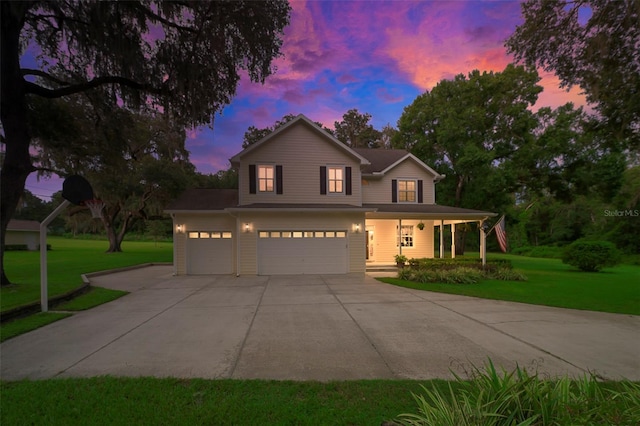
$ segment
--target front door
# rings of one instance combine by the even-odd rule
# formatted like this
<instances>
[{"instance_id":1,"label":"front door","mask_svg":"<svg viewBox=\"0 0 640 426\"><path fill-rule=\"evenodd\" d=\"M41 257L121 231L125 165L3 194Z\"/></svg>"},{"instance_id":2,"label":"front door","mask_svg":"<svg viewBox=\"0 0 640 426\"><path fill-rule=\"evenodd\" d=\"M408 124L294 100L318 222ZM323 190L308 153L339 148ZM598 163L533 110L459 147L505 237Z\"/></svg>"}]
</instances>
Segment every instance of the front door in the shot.
<instances>
[{"instance_id":1,"label":"front door","mask_svg":"<svg viewBox=\"0 0 640 426\"><path fill-rule=\"evenodd\" d=\"M374 228L373 226L370 226L366 227L366 260L369 261L373 261L374 259Z\"/></svg>"}]
</instances>

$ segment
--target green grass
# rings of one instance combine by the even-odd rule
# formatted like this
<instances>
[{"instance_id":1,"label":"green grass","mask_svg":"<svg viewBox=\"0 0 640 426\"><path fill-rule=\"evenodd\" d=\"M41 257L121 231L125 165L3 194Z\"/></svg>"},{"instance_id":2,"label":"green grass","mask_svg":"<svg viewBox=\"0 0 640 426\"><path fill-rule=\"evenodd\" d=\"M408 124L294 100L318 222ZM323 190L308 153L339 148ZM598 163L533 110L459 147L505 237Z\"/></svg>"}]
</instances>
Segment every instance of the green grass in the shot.
<instances>
[{"instance_id":1,"label":"green grass","mask_svg":"<svg viewBox=\"0 0 640 426\"><path fill-rule=\"evenodd\" d=\"M18 319L7 323L3 323L0 327L0 343L11 338L68 317L73 315L69 313L49 312L41 312L25 318Z\"/></svg>"},{"instance_id":2,"label":"green grass","mask_svg":"<svg viewBox=\"0 0 640 426\"><path fill-rule=\"evenodd\" d=\"M21 424L58 425L86 424L98 421L102 424L169 425L269 425L273 424L318 425L379 425L403 412L411 411L415 406L411 393L420 391L420 385L433 385L446 389L448 384L444 381L377 380L321 383L284 381L127 378L98 377L86 379L56 379L37 381L4 382L0 383L2 420L3 425Z\"/></svg>"},{"instance_id":3,"label":"green grass","mask_svg":"<svg viewBox=\"0 0 640 426\"><path fill-rule=\"evenodd\" d=\"M639 385L628 382L614 382L598 383L592 380L571 381L565 378L557 381L538 380L537 375L522 376L520 371L508 377L501 374L484 374L469 380L444 381L440 380L367 380L334 382L182 379L172 378L118 378L106 376L91 378L53 379L37 381L0 382L2 424L72 425L78 424L194 425L380 425L398 418L402 413L418 413L418 406L412 395L422 395L426 389L440 396L433 405L436 410L445 409L444 418L448 417L447 407L471 401L482 401L485 407L474 404L466 408L479 411L480 418L465 417L458 424L486 425L490 411L511 414L519 410L522 415L534 417L540 412L567 414L562 410L571 410L572 420L588 419L574 424L633 424L638 418ZM561 399L567 392L578 397L565 400ZM568 424L548 422L536 424ZM614 397L622 393L628 393L623 397Z\"/></svg>"},{"instance_id":4,"label":"green grass","mask_svg":"<svg viewBox=\"0 0 640 426\"><path fill-rule=\"evenodd\" d=\"M41 327L72 315L71 313L54 311L77 311L86 310L111 301L128 294L126 291L115 290L98 287L91 287L88 292L69 301L53 307L54 312L39 313L24 318L20 318L0 324L0 342Z\"/></svg>"},{"instance_id":5,"label":"green grass","mask_svg":"<svg viewBox=\"0 0 640 426\"><path fill-rule=\"evenodd\" d=\"M458 285L434 283L421 284L392 278L379 278L384 282L410 288L446 293L559 307L606 312L640 315L640 266L624 265L613 268L609 268L597 273L582 272L555 259L532 258L510 255L492 255L496 258L506 258L511 260L514 268L522 271L529 279L525 282L487 280L471 285Z\"/></svg>"},{"instance_id":6,"label":"green grass","mask_svg":"<svg viewBox=\"0 0 640 426\"><path fill-rule=\"evenodd\" d=\"M98 287L94 287L92 286L88 292L69 301L56 306L54 310L69 311L80 311L89 309L94 307L117 299L129 293L125 291L109 289Z\"/></svg>"},{"instance_id":7,"label":"green grass","mask_svg":"<svg viewBox=\"0 0 640 426\"><path fill-rule=\"evenodd\" d=\"M49 237L48 242L53 248L48 254L48 291L49 297L65 293L82 285L81 274L152 262L172 262L172 244L165 242L154 243L150 242L125 241L122 246L123 253L105 253L108 243L104 240L83 240L67 239L59 237ZM16 307L39 301L40 297L39 252L12 252L5 252L5 269L8 276L14 285L0 289L0 310L4 311Z\"/></svg>"}]
</instances>

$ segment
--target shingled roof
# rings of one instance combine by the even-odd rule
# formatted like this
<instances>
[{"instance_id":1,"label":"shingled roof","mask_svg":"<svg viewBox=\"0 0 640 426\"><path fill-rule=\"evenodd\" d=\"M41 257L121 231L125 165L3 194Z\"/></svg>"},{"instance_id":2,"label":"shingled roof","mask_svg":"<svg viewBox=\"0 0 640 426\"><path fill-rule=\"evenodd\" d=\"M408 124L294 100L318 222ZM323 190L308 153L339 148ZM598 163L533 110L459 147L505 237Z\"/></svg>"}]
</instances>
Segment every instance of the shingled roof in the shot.
<instances>
[{"instance_id":1,"label":"shingled roof","mask_svg":"<svg viewBox=\"0 0 640 426\"><path fill-rule=\"evenodd\" d=\"M357 148L352 148L352 150L368 160L371 164L363 168L362 171L364 174L368 174L376 172L380 172L384 170L401 159L409 154L407 151L399 149L379 149Z\"/></svg>"},{"instance_id":2,"label":"shingled roof","mask_svg":"<svg viewBox=\"0 0 640 426\"><path fill-rule=\"evenodd\" d=\"M218 210L222 211L226 208L238 206L238 189L206 189L198 188L196 189L189 189L182 193L177 199L170 203L166 209L167 212L186 210L213 211Z\"/></svg>"}]
</instances>

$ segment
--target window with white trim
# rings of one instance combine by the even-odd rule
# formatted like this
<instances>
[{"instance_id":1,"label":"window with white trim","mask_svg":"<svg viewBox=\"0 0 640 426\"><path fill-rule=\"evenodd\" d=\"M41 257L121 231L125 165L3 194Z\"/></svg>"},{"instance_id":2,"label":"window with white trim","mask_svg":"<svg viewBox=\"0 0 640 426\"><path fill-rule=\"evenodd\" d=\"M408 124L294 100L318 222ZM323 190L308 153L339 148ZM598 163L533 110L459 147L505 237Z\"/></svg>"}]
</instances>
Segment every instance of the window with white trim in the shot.
<instances>
[{"instance_id":1,"label":"window with white trim","mask_svg":"<svg viewBox=\"0 0 640 426\"><path fill-rule=\"evenodd\" d=\"M415 203L417 200L417 189L416 180L398 180L397 183L398 201L400 202Z\"/></svg>"},{"instance_id":2,"label":"window with white trim","mask_svg":"<svg viewBox=\"0 0 640 426\"><path fill-rule=\"evenodd\" d=\"M258 188L259 192L274 192L274 165L258 165Z\"/></svg>"},{"instance_id":3,"label":"window with white trim","mask_svg":"<svg viewBox=\"0 0 640 426\"><path fill-rule=\"evenodd\" d=\"M344 193L344 169L341 167L332 167L327 167L328 191L330 193Z\"/></svg>"},{"instance_id":4,"label":"window with white trim","mask_svg":"<svg viewBox=\"0 0 640 426\"><path fill-rule=\"evenodd\" d=\"M403 247L413 247L414 241L413 242L414 234L414 225L402 225L400 230L399 241L398 243Z\"/></svg>"}]
</instances>

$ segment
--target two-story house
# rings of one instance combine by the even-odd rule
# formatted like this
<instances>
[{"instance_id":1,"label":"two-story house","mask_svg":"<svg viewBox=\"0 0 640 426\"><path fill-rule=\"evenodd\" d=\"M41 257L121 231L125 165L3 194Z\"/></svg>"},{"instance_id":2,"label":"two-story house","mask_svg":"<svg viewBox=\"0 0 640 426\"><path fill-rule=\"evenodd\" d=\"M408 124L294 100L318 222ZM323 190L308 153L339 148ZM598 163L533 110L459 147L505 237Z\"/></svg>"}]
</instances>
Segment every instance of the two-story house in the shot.
<instances>
[{"instance_id":1,"label":"two-story house","mask_svg":"<svg viewBox=\"0 0 640 426\"><path fill-rule=\"evenodd\" d=\"M257 142L230 159L232 166L238 170L239 189L192 189L185 192L167 208L174 221L174 266L176 274L248 274L255 275L364 273L368 264L393 264L396 253L409 257L434 257L434 227L453 226L462 222L483 222L495 213L435 205L435 184L444 177L405 150L353 149L340 142L302 114ZM484 244L484 232L480 230L481 244ZM441 237L439 253L443 253L443 242Z\"/></svg>"}]
</instances>

